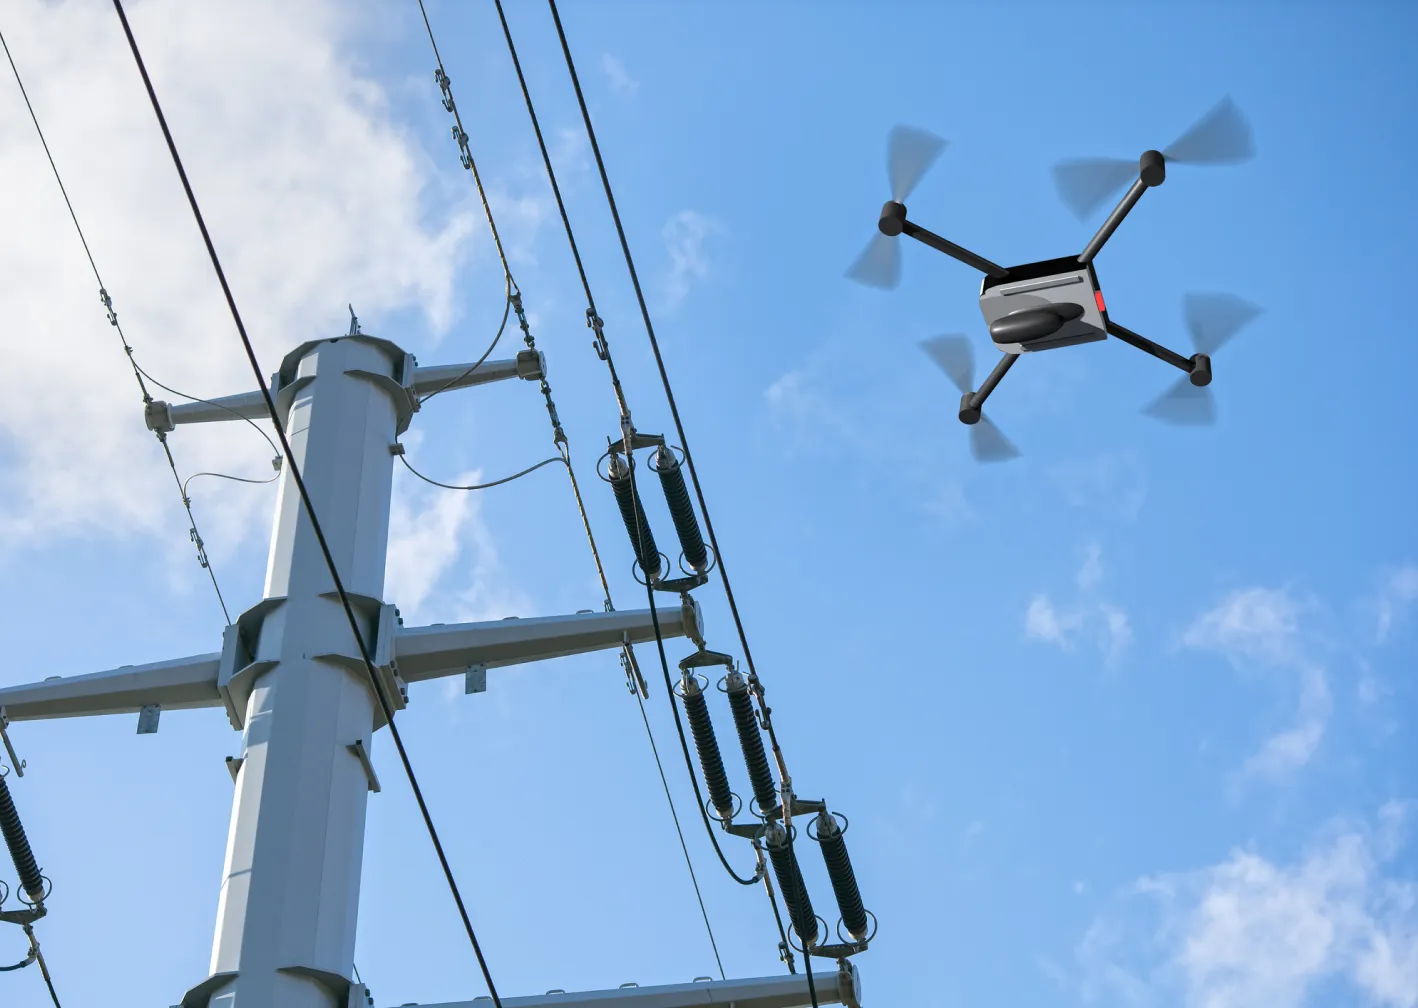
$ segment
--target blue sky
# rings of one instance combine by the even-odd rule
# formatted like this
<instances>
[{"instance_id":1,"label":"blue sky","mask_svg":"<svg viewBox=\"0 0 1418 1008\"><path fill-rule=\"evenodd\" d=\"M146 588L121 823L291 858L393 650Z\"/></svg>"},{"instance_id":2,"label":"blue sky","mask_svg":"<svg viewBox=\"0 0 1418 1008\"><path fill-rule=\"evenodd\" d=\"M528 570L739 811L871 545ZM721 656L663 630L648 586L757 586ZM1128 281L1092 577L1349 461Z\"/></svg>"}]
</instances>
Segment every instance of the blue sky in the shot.
<instances>
[{"instance_id":1,"label":"blue sky","mask_svg":"<svg viewBox=\"0 0 1418 1008\"><path fill-rule=\"evenodd\" d=\"M1418 590L1409 321L1414 10L1402 4L567 4L563 12L755 653L799 790L846 812L862 891L882 930L861 964L870 1005L1411 1006L1418 1004L1418 916L1412 675ZM501 312L501 278L448 131L416 5L186 5L145 0L130 12L267 369L297 341L345 331L350 300L365 327L434 363L476 360ZM0 592L11 633L4 685L217 649L222 619L17 94L0 87L1 296L17 382L0 407ZM683 981L715 971L637 712L612 654L497 672L477 698L434 684L415 689L403 729L503 994ZM205 975L231 795L223 759L240 745L219 711L166 713L158 735L136 737L131 717L14 725L29 770L13 791L55 895L40 934L66 1004L168 1005ZM898 121L937 131L952 144L910 201L913 219L1005 265L1073 253L1093 232L1059 204L1047 169L1058 159L1160 148L1227 93L1252 120L1259 156L1237 169L1177 169L1141 203L1096 263L1115 320L1179 348L1185 291L1234 291L1266 312L1214 361L1221 423L1210 431L1162 427L1137 413L1174 375L1114 340L1020 361L989 410L1024 454L1005 466L972 464L951 387L916 345L937 333L966 332L985 357L975 272L920 247L906 248L903 286L888 295L843 280L885 200L884 136ZM250 380L111 14L103 4L24 2L2 21L140 361L201 396L245 391ZM617 416L491 5L435 1L429 12L536 329L622 608L640 603L613 503L589 471ZM599 604L594 572L566 481L550 468L477 497L436 491L397 475L389 596L412 622L557 614ZM374 755L386 788L371 803L357 963L380 1005L469 999L484 991L397 764L381 737ZM508 8L639 426L671 426L544 6L512 2ZM497 477L547 456L551 437L534 386L445 395L417 416L409 457L434 478ZM198 518L234 612L260 597L272 489L194 482ZM697 828L689 841L729 975L778 971L767 905L724 879ZM184 471L259 472L269 451L249 429L182 430L172 440ZM711 647L738 652L717 584L703 591ZM0 977L4 1003L41 1004L36 972ZM649 711L662 751L674 756L664 692L653 680ZM667 762L682 815L693 800L681 765ZM809 879L824 916L832 895L816 864Z\"/></svg>"}]
</instances>

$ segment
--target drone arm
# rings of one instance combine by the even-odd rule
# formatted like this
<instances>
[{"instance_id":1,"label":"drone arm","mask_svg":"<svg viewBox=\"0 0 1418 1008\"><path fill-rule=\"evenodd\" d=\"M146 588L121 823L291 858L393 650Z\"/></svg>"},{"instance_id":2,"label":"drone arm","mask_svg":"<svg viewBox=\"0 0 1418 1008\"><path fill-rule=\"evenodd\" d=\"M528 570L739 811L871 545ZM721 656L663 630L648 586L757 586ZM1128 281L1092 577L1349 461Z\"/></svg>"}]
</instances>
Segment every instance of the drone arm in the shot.
<instances>
[{"instance_id":1,"label":"drone arm","mask_svg":"<svg viewBox=\"0 0 1418 1008\"><path fill-rule=\"evenodd\" d=\"M1091 262L1148 188L1160 185L1165 179L1165 159L1158 151L1146 151L1139 160L1139 176L1079 256L1078 261L1083 265Z\"/></svg>"},{"instance_id":2,"label":"drone arm","mask_svg":"<svg viewBox=\"0 0 1418 1008\"><path fill-rule=\"evenodd\" d=\"M923 243L995 278L1000 279L1009 275L1006 269L907 220L903 220L901 231Z\"/></svg>"},{"instance_id":3,"label":"drone arm","mask_svg":"<svg viewBox=\"0 0 1418 1008\"><path fill-rule=\"evenodd\" d=\"M1106 326L1108 333L1145 352L1190 374L1194 369L1194 361L1152 341L1108 319Z\"/></svg>"},{"instance_id":4,"label":"drone arm","mask_svg":"<svg viewBox=\"0 0 1418 1008\"><path fill-rule=\"evenodd\" d=\"M1018 355L1005 353L981 385L978 391L971 392L967 391L962 394L958 416L961 422L972 425L980 421L983 404L1015 362Z\"/></svg>"}]
</instances>

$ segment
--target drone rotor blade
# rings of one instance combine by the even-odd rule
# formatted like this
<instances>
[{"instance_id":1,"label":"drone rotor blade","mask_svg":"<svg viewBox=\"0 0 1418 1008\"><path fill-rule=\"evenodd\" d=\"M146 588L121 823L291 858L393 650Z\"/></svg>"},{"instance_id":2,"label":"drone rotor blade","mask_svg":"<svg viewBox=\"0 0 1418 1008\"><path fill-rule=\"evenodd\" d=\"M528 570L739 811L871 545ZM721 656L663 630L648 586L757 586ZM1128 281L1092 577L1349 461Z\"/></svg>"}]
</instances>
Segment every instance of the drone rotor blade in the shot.
<instances>
[{"instance_id":1,"label":"drone rotor blade","mask_svg":"<svg viewBox=\"0 0 1418 1008\"><path fill-rule=\"evenodd\" d=\"M1234 295L1191 293L1184 298L1183 309L1186 326L1197 351L1210 355L1232 338L1237 332L1261 314L1262 308Z\"/></svg>"},{"instance_id":2,"label":"drone rotor blade","mask_svg":"<svg viewBox=\"0 0 1418 1008\"><path fill-rule=\"evenodd\" d=\"M901 267L898 239L877 233L846 273L848 278L863 284L884 289L895 288L899 282Z\"/></svg>"},{"instance_id":3,"label":"drone rotor blade","mask_svg":"<svg viewBox=\"0 0 1418 1008\"><path fill-rule=\"evenodd\" d=\"M1052 170L1060 197L1079 219L1084 219L1117 194L1138 176L1138 162L1111 158L1090 158L1064 161L1056 164Z\"/></svg>"},{"instance_id":4,"label":"drone rotor blade","mask_svg":"<svg viewBox=\"0 0 1418 1008\"><path fill-rule=\"evenodd\" d=\"M1223 165L1240 164L1250 159L1255 154L1251 127L1229 95L1220 102L1163 152L1168 160L1185 164L1208 165Z\"/></svg>"},{"instance_id":5,"label":"drone rotor blade","mask_svg":"<svg viewBox=\"0 0 1418 1008\"><path fill-rule=\"evenodd\" d=\"M970 448L972 456L977 462L1000 462L1019 457L1020 452L987 417L983 416L978 422L970 427Z\"/></svg>"},{"instance_id":6,"label":"drone rotor blade","mask_svg":"<svg viewBox=\"0 0 1418 1008\"><path fill-rule=\"evenodd\" d=\"M888 142L888 173L893 201L904 202L929 168L939 156L947 144L945 140L927 131L912 127L898 125L890 132Z\"/></svg>"},{"instance_id":7,"label":"drone rotor blade","mask_svg":"<svg viewBox=\"0 0 1418 1008\"><path fill-rule=\"evenodd\" d=\"M951 381L962 394L973 391L974 364L972 345L964 335L953 334L935 337L921 342L922 349L944 370Z\"/></svg>"},{"instance_id":8,"label":"drone rotor blade","mask_svg":"<svg viewBox=\"0 0 1418 1008\"><path fill-rule=\"evenodd\" d=\"M1191 384L1188 378L1182 377L1170 389L1142 410L1144 414L1169 424L1183 426L1210 426L1216 422L1216 411L1214 397L1209 387L1198 387Z\"/></svg>"}]
</instances>

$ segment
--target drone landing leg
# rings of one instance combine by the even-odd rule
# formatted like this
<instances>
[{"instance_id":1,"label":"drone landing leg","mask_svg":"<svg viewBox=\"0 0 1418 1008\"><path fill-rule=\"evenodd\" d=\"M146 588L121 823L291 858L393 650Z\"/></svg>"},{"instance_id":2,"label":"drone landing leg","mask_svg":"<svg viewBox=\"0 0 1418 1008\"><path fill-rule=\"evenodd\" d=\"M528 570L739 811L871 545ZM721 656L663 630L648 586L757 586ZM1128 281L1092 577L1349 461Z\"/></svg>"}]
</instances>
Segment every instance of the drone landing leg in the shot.
<instances>
[{"instance_id":1,"label":"drone landing leg","mask_svg":"<svg viewBox=\"0 0 1418 1008\"><path fill-rule=\"evenodd\" d=\"M1165 178L1165 160L1158 151L1146 151L1139 161L1139 176L1079 256L1078 261L1082 264L1090 263L1139 200L1147 188L1160 185Z\"/></svg>"},{"instance_id":2,"label":"drone landing leg","mask_svg":"<svg viewBox=\"0 0 1418 1008\"><path fill-rule=\"evenodd\" d=\"M915 224L903 219L901 223L903 233L918 240L923 243L997 279L1008 277L1008 270Z\"/></svg>"},{"instance_id":3,"label":"drone landing leg","mask_svg":"<svg viewBox=\"0 0 1418 1008\"><path fill-rule=\"evenodd\" d=\"M1106 324L1107 331L1112 335L1137 348L1187 373L1190 377L1193 385L1204 386L1210 383L1211 377L1210 358L1204 354L1197 354L1190 358L1185 357L1109 320Z\"/></svg>"},{"instance_id":4,"label":"drone landing leg","mask_svg":"<svg viewBox=\"0 0 1418 1008\"><path fill-rule=\"evenodd\" d=\"M982 407L985 401L1015 362L1019 355L1005 353L991 372L986 378L978 391L963 393L958 417L964 424L975 424L980 420Z\"/></svg>"}]
</instances>

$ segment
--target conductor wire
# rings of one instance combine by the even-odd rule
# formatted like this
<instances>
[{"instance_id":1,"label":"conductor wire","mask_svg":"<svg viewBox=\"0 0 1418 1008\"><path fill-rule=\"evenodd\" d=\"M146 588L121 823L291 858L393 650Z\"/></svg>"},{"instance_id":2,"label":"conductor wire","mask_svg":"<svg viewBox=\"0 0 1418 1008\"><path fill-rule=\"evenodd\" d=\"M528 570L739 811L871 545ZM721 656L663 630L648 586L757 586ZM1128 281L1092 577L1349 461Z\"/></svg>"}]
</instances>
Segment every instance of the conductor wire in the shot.
<instances>
[{"instance_id":1,"label":"conductor wire","mask_svg":"<svg viewBox=\"0 0 1418 1008\"><path fill-rule=\"evenodd\" d=\"M669 408L710 542L718 561L726 597L750 674L750 681L757 686L758 678L750 647L709 511L652 321L589 112L555 0L548 0L549 6L585 127L655 361L659 372ZM783 819L785 826L791 825L792 803L792 787L785 760L770 718L765 707L765 726L778 767L783 797Z\"/></svg>"},{"instance_id":2,"label":"conductor wire","mask_svg":"<svg viewBox=\"0 0 1418 1008\"><path fill-rule=\"evenodd\" d=\"M18 69L2 33L0 33L0 46L4 51L47 159L99 288L100 299L107 311L109 321L116 331L131 366L145 406L154 402L145 383L145 377L160 387L167 388L152 379L136 362L134 351L122 329L88 242ZM231 625L231 618L197 525L185 484L179 473L165 432L153 431L162 448L173 478L179 490L182 504L189 520L191 540L194 544L200 565L208 574L227 625Z\"/></svg>"},{"instance_id":3,"label":"conductor wire","mask_svg":"<svg viewBox=\"0 0 1418 1008\"><path fill-rule=\"evenodd\" d=\"M522 305L520 292L516 286L475 161L467 147L467 138L452 92L451 81L446 72L423 0L419 0L420 9L438 67L436 76L444 95L444 106L455 118L455 134L463 154L463 164L470 172L478 191L493 239L511 291L509 302L517 311L520 326L529 350L536 347ZM622 660L629 676L633 677L634 692L691 881L721 977L725 974L717 943L674 801L644 705L648 692L633 649L627 642L622 649ZM605 611L614 611L610 587L570 456L569 442L559 419L548 382L543 376L541 384L553 429L554 441L565 463L578 510L603 590ZM574 240L567 215L558 190L557 201L576 259L578 270L591 307L588 311L588 324L595 330L600 346L605 345L600 335L600 320L596 317L589 287ZM555 180L524 80L522 86L554 188ZM522 76L500 1L497 7L520 81ZM612 377L623 417L629 417L623 394L612 364ZM681 729L680 740L683 748L685 740ZM669 695L673 707L673 694L670 690ZM711 840L719 847L711 832ZM664 657L661 643L662 664Z\"/></svg>"},{"instance_id":4,"label":"conductor wire","mask_svg":"<svg viewBox=\"0 0 1418 1008\"><path fill-rule=\"evenodd\" d=\"M394 718L394 710L376 671L370 652L294 454L264 374L240 314L137 44L120 0L112 0L189 203L232 317L234 324L268 410L290 472L362 658L365 669L394 743L495 1008L503 1007L464 902Z\"/></svg>"}]
</instances>

